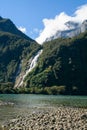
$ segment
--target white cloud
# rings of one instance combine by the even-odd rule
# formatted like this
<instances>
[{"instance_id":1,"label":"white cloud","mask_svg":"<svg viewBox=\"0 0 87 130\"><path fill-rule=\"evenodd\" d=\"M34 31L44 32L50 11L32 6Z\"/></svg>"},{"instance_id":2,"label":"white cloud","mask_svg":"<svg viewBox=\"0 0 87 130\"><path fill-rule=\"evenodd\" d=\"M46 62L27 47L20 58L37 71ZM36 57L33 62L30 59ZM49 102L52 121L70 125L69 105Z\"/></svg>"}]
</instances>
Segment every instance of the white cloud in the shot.
<instances>
[{"instance_id":1,"label":"white cloud","mask_svg":"<svg viewBox=\"0 0 87 130\"><path fill-rule=\"evenodd\" d=\"M43 19L44 29L40 32L39 37L36 38L36 41L41 44L48 38L49 38L54 35L55 35L58 30L65 30L69 28L64 24L69 21L78 22L79 24L82 23L86 18L87 20L87 4L82 6L81 6L78 8L77 9L72 16L67 15L65 12L61 12L58 16L57 14L54 19L46 19L48 18Z\"/></svg>"},{"instance_id":2,"label":"white cloud","mask_svg":"<svg viewBox=\"0 0 87 130\"><path fill-rule=\"evenodd\" d=\"M87 20L87 4L79 7L78 7L74 14L74 20L78 22L83 22L86 18Z\"/></svg>"},{"instance_id":3,"label":"white cloud","mask_svg":"<svg viewBox=\"0 0 87 130\"><path fill-rule=\"evenodd\" d=\"M27 32L25 27L20 26L20 27L17 28L22 32L25 33Z\"/></svg>"}]
</instances>

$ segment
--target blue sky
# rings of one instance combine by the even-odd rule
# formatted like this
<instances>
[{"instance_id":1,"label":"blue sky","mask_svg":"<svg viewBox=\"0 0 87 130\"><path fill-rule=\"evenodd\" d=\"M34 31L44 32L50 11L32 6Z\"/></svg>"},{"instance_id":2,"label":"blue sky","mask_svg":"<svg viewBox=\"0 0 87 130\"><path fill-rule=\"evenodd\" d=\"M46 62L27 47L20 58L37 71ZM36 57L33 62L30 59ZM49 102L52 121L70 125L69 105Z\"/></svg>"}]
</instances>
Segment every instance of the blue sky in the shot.
<instances>
[{"instance_id":1,"label":"blue sky","mask_svg":"<svg viewBox=\"0 0 87 130\"><path fill-rule=\"evenodd\" d=\"M0 14L2 17L9 18L14 22L17 27L20 27L25 29L27 30L24 30L28 36L34 39L38 37L41 32L44 28L44 24L43 19L53 19L56 17L54 16L60 15L61 12L65 12L67 15L72 16L78 7L82 6L83 5L87 4L87 0L0 0Z\"/></svg>"}]
</instances>

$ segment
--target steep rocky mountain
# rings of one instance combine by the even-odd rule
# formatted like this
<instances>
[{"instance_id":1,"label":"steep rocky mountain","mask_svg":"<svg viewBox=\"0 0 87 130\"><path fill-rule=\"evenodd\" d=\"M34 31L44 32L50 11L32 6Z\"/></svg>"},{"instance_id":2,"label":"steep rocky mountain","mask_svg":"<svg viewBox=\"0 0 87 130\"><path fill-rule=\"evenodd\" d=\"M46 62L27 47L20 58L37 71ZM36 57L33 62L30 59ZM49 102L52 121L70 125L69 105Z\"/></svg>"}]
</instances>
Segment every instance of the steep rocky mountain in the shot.
<instances>
[{"instance_id":1,"label":"steep rocky mountain","mask_svg":"<svg viewBox=\"0 0 87 130\"><path fill-rule=\"evenodd\" d=\"M43 51L39 59L38 64L34 69L33 71L29 73L27 77L25 78L26 86L26 87L33 88L33 91L37 93L42 92L40 93L58 94L83 94L87 95L87 32L83 33L78 36L71 38L61 38L44 43L43 47Z\"/></svg>"},{"instance_id":2,"label":"steep rocky mountain","mask_svg":"<svg viewBox=\"0 0 87 130\"><path fill-rule=\"evenodd\" d=\"M1 16L0 19L0 87L2 90L5 83L5 87L7 83L8 85L8 82L12 83L12 87L15 82L17 76L20 72L25 70L27 65L27 61L38 52L41 47L41 46L37 44L34 40L30 38L17 29L13 22L11 20L2 18ZM21 63L21 68L19 68L20 66Z\"/></svg>"},{"instance_id":3,"label":"steep rocky mountain","mask_svg":"<svg viewBox=\"0 0 87 130\"><path fill-rule=\"evenodd\" d=\"M61 38L57 38L57 39L46 42L41 46L38 44L33 40L18 30L11 20L0 17L0 93L32 93L53 94L74 94L87 95L87 42L87 20L85 20L79 28L79 24L78 23L74 23L70 21L65 24L71 29L62 32L63 37ZM74 36L76 33L75 37L70 37L70 35ZM58 32L58 36L61 33ZM77 35L79 31L80 35Z\"/></svg>"},{"instance_id":4,"label":"steep rocky mountain","mask_svg":"<svg viewBox=\"0 0 87 130\"><path fill-rule=\"evenodd\" d=\"M0 33L2 31L12 33L10 34L14 34L24 38L31 41L35 41L34 40L30 38L19 30L17 28L13 22L9 19L4 18L0 17Z\"/></svg>"},{"instance_id":5,"label":"steep rocky mountain","mask_svg":"<svg viewBox=\"0 0 87 130\"><path fill-rule=\"evenodd\" d=\"M47 38L45 42L48 41L50 41L57 38L71 38L80 34L81 33L86 31L87 29L87 20L86 20L81 23L83 24L76 23L72 21L69 21L65 23L65 25L67 29L62 31L60 30L59 30L55 33L56 34L51 37Z\"/></svg>"}]
</instances>

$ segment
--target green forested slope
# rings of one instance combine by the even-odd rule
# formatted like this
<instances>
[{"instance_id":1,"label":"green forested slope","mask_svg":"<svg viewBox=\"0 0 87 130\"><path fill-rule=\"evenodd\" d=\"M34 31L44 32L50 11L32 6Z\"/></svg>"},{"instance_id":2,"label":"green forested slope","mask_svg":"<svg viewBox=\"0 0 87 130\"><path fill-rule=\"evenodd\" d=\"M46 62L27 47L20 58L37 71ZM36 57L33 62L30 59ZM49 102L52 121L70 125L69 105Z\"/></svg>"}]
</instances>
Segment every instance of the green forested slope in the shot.
<instances>
[{"instance_id":1,"label":"green forested slope","mask_svg":"<svg viewBox=\"0 0 87 130\"><path fill-rule=\"evenodd\" d=\"M9 33L17 35L31 41L35 41L34 40L30 38L19 30L17 28L13 22L9 19L0 17L0 31L5 32L9 32Z\"/></svg>"},{"instance_id":2,"label":"green forested slope","mask_svg":"<svg viewBox=\"0 0 87 130\"><path fill-rule=\"evenodd\" d=\"M57 39L43 44L43 52L41 56L40 57L38 64L34 70L26 77L25 82L27 82L27 87L32 88L33 88L34 91L39 91L43 93L48 93L59 94L57 93L66 94L87 94L87 32L84 33L74 38L70 39Z\"/></svg>"},{"instance_id":3,"label":"green forested slope","mask_svg":"<svg viewBox=\"0 0 87 130\"><path fill-rule=\"evenodd\" d=\"M18 30L12 22L8 19L4 19L0 17L0 92L7 93L13 92L32 93L54 94L76 94L87 95L87 32L83 33L76 37L72 38L67 38L65 39L61 38L48 42L44 43L42 47L39 45L33 40ZM21 71L26 69L26 67L25 67L29 60L32 56L34 57L37 53L43 47L43 51L39 58L39 60L35 68L25 77L24 82L24 86L21 87L16 90L13 89L16 77L17 77L18 70L21 63L23 60Z\"/></svg>"},{"instance_id":4,"label":"green forested slope","mask_svg":"<svg viewBox=\"0 0 87 130\"><path fill-rule=\"evenodd\" d=\"M0 18L0 87L1 85L3 90L4 86L5 83L5 87L8 82L9 82L13 84L14 84L19 65L22 59L23 60L24 58L25 62L30 59L28 58L31 57L33 55L35 55L40 48L40 46L33 40L18 30L15 26L10 20L6 19ZM9 21L11 22L8 22Z\"/></svg>"}]
</instances>

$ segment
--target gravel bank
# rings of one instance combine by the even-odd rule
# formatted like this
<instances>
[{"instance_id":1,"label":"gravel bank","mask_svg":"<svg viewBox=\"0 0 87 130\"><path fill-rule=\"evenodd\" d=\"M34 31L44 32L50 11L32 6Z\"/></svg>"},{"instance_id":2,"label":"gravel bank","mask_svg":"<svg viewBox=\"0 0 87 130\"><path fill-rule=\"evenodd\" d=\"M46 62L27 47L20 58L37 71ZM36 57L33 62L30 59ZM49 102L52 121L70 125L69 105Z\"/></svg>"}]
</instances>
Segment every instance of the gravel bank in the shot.
<instances>
[{"instance_id":1,"label":"gravel bank","mask_svg":"<svg viewBox=\"0 0 87 130\"><path fill-rule=\"evenodd\" d=\"M20 115L16 116L18 117L12 120L7 123L4 123L6 124L2 126L3 130L87 130L87 109L79 108L62 107L53 107L49 108L35 108L35 111L32 111L32 113L24 113Z\"/></svg>"},{"instance_id":2,"label":"gravel bank","mask_svg":"<svg viewBox=\"0 0 87 130\"><path fill-rule=\"evenodd\" d=\"M12 106L15 104L11 102L4 102L0 100L0 106L6 106L4 105L9 106L7 105Z\"/></svg>"}]
</instances>

